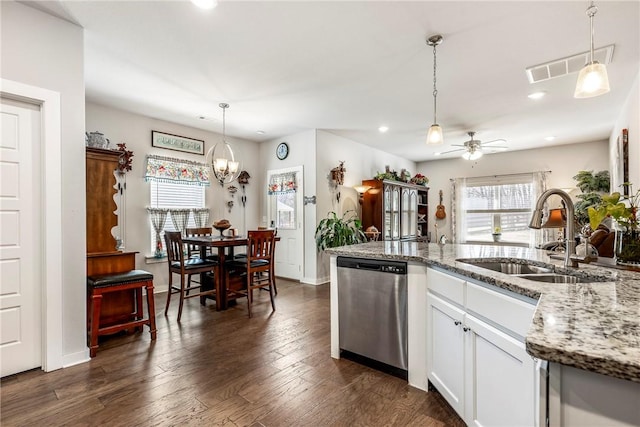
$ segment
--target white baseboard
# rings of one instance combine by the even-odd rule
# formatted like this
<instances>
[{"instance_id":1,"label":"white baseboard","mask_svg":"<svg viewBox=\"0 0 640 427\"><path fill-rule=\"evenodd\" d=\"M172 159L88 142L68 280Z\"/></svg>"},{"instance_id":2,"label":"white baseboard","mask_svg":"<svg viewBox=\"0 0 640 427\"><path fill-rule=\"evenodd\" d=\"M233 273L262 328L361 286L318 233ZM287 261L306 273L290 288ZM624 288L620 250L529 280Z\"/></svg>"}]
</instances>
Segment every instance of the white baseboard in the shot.
<instances>
[{"instance_id":1,"label":"white baseboard","mask_svg":"<svg viewBox=\"0 0 640 427\"><path fill-rule=\"evenodd\" d=\"M84 349L86 350L70 354L63 355L63 363L62 367L65 368L90 361L91 360L89 350L89 348Z\"/></svg>"},{"instance_id":2,"label":"white baseboard","mask_svg":"<svg viewBox=\"0 0 640 427\"><path fill-rule=\"evenodd\" d=\"M301 283L315 285L320 285L331 282L329 277L325 277L323 278L302 278L300 281Z\"/></svg>"}]
</instances>

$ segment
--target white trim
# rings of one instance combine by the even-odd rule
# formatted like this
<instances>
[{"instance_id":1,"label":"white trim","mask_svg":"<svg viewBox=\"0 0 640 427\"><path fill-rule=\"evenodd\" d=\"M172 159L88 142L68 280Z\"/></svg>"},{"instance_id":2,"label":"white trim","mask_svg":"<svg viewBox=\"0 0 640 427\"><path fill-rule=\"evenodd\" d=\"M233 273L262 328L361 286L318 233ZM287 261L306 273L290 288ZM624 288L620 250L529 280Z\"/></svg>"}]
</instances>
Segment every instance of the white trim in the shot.
<instances>
[{"instance_id":1,"label":"white trim","mask_svg":"<svg viewBox=\"0 0 640 427\"><path fill-rule=\"evenodd\" d=\"M303 277L300 281L300 283L314 285L322 285L330 282L330 278L328 277L319 278L307 277Z\"/></svg>"},{"instance_id":2,"label":"white trim","mask_svg":"<svg viewBox=\"0 0 640 427\"><path fill-rule=\"evenodd\" d=\"M42 124L41 140L42 195L40 212L47 213L40 218L43 235L42 260L42 342L42 370L49 372L63 367L62 277L62 192L61 173L61 114L60 93L54 91L0 78L0 94L5 97L39 105L41 110Z\"/></svg>"}]
</instances>

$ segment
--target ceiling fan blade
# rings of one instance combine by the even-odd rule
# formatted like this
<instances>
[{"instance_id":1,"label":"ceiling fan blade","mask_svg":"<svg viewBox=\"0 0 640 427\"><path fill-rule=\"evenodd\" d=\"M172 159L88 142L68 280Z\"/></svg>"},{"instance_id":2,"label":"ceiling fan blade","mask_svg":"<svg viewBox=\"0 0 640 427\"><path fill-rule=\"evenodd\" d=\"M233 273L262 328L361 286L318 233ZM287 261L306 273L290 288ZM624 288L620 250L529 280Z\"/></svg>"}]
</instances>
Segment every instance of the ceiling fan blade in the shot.
<instances>
[{"instance_id":1,"label":"ceiling fan blade","mask_svg":"<svg viewBox=\"0 0 640 427\"><path fill-rule=\"evenodd\" d=\"M451 150L443 152L438 153L438 155L442 155L447 154L454 152L465 151L465 149L453 149L455 150Z\"/></svg>"},{"instance_id":2,"label":"ceiling fan blade","mask_svg":"<svg viewBox=\"0 0 640 427\"><path fill-rule=\"evenodd\" d=\"M504 143L508 142L504 139L496 139L486 142L482 142L482 145L486 145L499 142L500 143Z\"/></svg>"},{"instance_id":3,"label":"ceiling fan blade","mask_svg":"<svg viewBox=\"0 0 640 427\"><path fill-rule=\"evenodd\" d=\"M494 150L497 151L504 151L508 149L508 147L500 146L488 146L490 147L486 147L486 151Z\"/></svg>"}]
</instances>

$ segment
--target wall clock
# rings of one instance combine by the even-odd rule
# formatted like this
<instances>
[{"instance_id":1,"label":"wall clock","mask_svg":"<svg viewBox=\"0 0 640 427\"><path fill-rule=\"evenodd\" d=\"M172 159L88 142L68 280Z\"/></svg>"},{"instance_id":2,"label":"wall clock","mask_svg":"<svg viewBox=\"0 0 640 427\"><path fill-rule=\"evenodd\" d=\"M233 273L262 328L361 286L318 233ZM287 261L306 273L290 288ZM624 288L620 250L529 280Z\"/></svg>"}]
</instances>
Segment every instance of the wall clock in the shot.
<instances>
[{"instance_id":1,"label":"wall clock","mask_svg":"<svg viewBox=\"0 0 640 427\"><path fill-rule=\"evenodd\" d=\"M279 160L283 160L288 156L289 152L289 148L287 143L283 142L277 145L276 152L277 157Z\"/></svg>"}]
</instances>

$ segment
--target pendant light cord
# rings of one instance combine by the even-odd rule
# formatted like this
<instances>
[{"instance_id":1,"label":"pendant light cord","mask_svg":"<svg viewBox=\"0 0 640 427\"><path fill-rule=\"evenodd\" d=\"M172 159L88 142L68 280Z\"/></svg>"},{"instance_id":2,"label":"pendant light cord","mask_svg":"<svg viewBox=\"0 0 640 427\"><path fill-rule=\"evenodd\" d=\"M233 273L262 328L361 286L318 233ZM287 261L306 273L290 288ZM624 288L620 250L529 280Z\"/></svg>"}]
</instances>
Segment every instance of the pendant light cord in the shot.
<instances>
[{"instance_id":1,"label":"pendant light cord","mask_svg":"<svg viewBox=\"0 0 640 427\"><path fill-rule=\"evenodd\" d=\"M437 83L436 70L437 66L436 57L437 57L436 52L436 44L434 44L433 49L433 54L434 58L433 63L434 64L433 71L433 87L434 109L434 124L437 124L437 92L438 94L436 83Z\"/></svg>"},{"instance_id":2,"label":"pendant light cord","mask_svg":"<svg viewBox=\"0 0 640 427\"><path fill-rule=\"evenodd\" d=\"M590 64L594 64L594 27L593 23L594 17L598 10L593 1L592 0L590 6L587 10L587 14L590 19Z\"/></svg>"}]
</instances>

